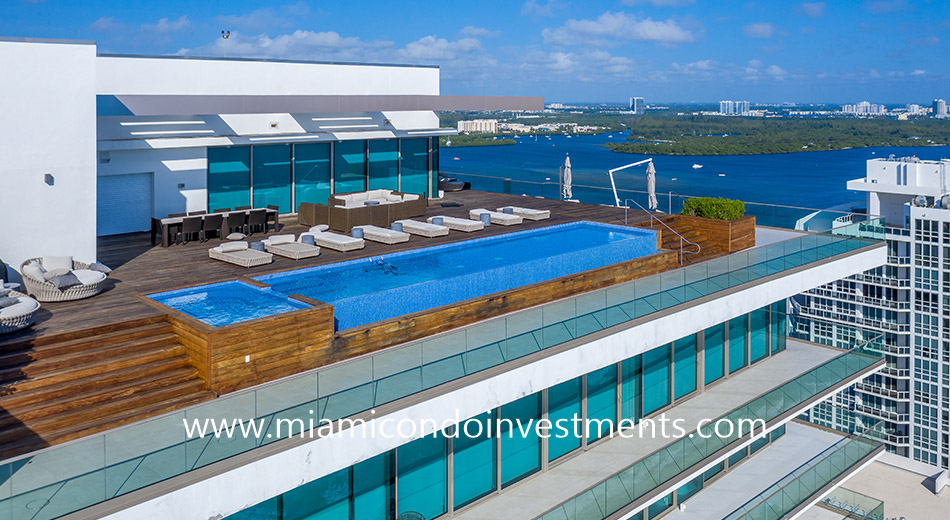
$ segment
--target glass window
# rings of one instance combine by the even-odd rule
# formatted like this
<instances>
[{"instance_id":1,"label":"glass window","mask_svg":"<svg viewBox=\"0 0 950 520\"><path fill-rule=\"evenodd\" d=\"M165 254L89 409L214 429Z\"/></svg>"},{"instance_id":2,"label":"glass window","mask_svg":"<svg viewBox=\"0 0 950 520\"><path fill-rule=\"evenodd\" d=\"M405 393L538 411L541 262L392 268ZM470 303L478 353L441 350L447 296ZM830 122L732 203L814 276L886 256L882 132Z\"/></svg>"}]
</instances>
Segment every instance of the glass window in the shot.
<instances>
[{"instance_id":1,"label":"glass window","mask_svg":"<svg viewBox=\"0 0 950 520\"><path fill-rule=\"evenodd\" d=\"M334 160L334 193L340 194L365 191L366 187L365 162L365 152L366 140L349 140L347 141L339 141L334 144L335 149Z\"/></svg>"},{"instance_id":2,"label":"glass window","mask_svg":"<svg viewBox=\"0 0 950 520\"><path fill-rule=\"evenodd\" d=\"M709 384L723 377L724 373L724 324L720 324L707 328L704 332L704 380L705 384Z\"/></svg>"},{"instance_id":3,"label":"glass window","mask_svg":"<svg viewBox=\"0 0 950 520\"><path fill-rule=\"evenodd\" d=\"M617 391L617 365L611 365L602 369L587 374L587 423L591 429L587 432L588 443L609 434L616 421Z\"/></svg>"},{"instance_id":4,"label":"glass window","mask_svg":"<svg viewBox=\"0 0 950 520\"><path fill-rule=\"evenodd\" d=\"M425 138L418 139L402 139L401 144L401 192L427 195L428 173L428 149L429 139Z\"/></svg>"},{"instance_id":5,"label":"glass window","mask_svg":"<svg viewBox=\"0 0 950 520\"><path fill-rule=\"evenodd\" d=\"M454 440L454 464L453 468L454 506L458 508L492 492L496 487L496 454L494 437L491 433L494 412L490 411L457 424L459 430Z\"/></svg>"},{"instance_id":6,"label":"glass window","mask_svg":"<svg viewBox=\"0 0 950 520\"><path fill-rule=\"evenodd\" d=\"M447 483L446 438L440 434L435 436L429 435L397 448L397 493L398 515L407 512L416 512L428 519L433 519L447 512Z\"/></svg>"},{"instance_id":7,"label":"glass window","mask_svg":"<svg viewBox=\"0 0 950 520\"><path fill-rule=\"evenodd\" d=\"M581 378L577 378L551 387L548 391L548 417L553 426L548 439L548 457L552 461L581 447L581 423L573 419L576 417L581 420Z\"/></svg>"},{"instance_id":8,"label":"glass window","mask_svg":"<svg viewBox=\"0 0 950 520\"><path fill-rule=\"evenodd\" d=\"M667 344L661 347L653 349L642 354L643 364L643 415L646 416L670 404L670 355L671 345Z\"/></svg>"},{"instance_id":9,"label":"glass window","mask_svg":"<svg viewBox=\"0 0 950 520\"><path fill-rule=\"evenodd\" d=\"M785 434L786 430L786 425L784 424L774 429L770 433L770 441L773 442Z\"/></svg>"},{"instance_id":10,"label":"glass window","mask_svg":"<svg viewBox=\"0 0 950 520\"><path fill-rule=\"evenodd\" d=\"M207 151L208 163L207 189L208 193L208 212L216 209L241 207L250 205L250 147L242 146L240 147L209 147Z\"/></svg>"},{"instance_id":11,"label":"glass window","mask_svg":"<svg viewBox=\"0 0 950 520\"><path fill-rule=\"evenodd\" d=\"M376 520L385 520L391 517L393 490L392 459L392 452L387 452L353 466L353 518Z\"/></svg>"},{"instance_id":12,"label":"glass window","mask_svg":"<svg viewBox=\"0 0 950 520\"><path fill-rule=\"evenodd\" d=\"M747 455L747 448L743 448L728 458L728 464L730 468L736 465L744 459Z\"/></svg>"},{"instance_id":13,"label":"glass window","mask_svg":"<svg viewBox=\"0 0 950 520\"><path fill-rule=\"evenodd\" d=\"M369 161L368 166L368 190L383 189L398 190L398 141L394 139L368 140Z\"/></svg>"},{"instance_id":14,"label":"glass window","mask_svg":"<svg viewBox=\"0 0 950 520\"><path fill-rule=\"evenodd\" d=\"M652 504L648 507L648 518L653 519L671 508L673 504L673 495L671 492L670 494L660 499Z\"/></svg>"},{"instance_id":15,"label":"glass window","mask_svg":"<svg viewBox=\"0 0 950 520\"><path fill-rule=\"evenodd\" d=\"M322 204L326 205L330 194L330 143L308 143L294 145L294 171L296 194L296 202L298 206L302 202Z\"/></svg>"},{"instance_id":16,"label":"glass window","mask_svg":"<svg viewBox=\"0 0 950 520\"><path fill-rule=\"evenodd\" d=\"M540 470L541 456L540 457L541 440L535 428L536 423L540 418L540 394L534 394L500 407L499 428L501 459L501 472L502 486L506 486L519 480L530 474Z\"/></svg>"},{"instance_id":17,"label":"glass window","mask_svg":"<svg viewBox=\"0 0 950 520\"><path fill-rule=\"evenodd\" d=\"M750 338L750 354L751 362L753 363L766 357L768 353L768 347L767 343L768 337L768 308L766 307L752 312L750 316L751 327Z\"/></svg>"},{"instance_id":18,"label":"glass window","mask_svg":"<svg viewBox=\"0 0 950 520\"><path fill-rule=\"evenodd\" d=\"M721 462L704 472L703 477L704 482L708 481L720 473L725 469L725 462Z\"/></svg>"},{"instance_id":19,"label":"glass window","mask_svg":"<svg viewBox=\"0 0 950 520\"><path fill-rule=\"evenodd\" d=\"M674 382L675 386L674 399L678 399L696 390L696 338L694 334L675 341L674 358L674 367L675 373Z\"/></svg>"},{"instance_id":20,"label":"glass window","mask_svg":"<svg viewBox=\"0 0 950 520\"><path fill-rule=\"evenodd\" d=\"M279 501L283 498L278 496L233 514L225 517L225 520L281 520Z\"/></svg>"},{"instance_id":21,"label":"glass window","mask_svg":"<svg viewBox=\"0 0 950 520\"><path fill-rule=\"evenodd\" d=\"M439 152L440 144L439 137L432 137L431 142L432 156L430 177L431 183L431 187L429 192L431 197L438 197L438 191L439 161Z\"/></svg>"},{"instance_id":22,"label":"glass window","mask_svg":"<svg viewBox=\"0 0 950 520\"><path fill-rule=\"evenodd\" d=\"M283 520L349 520L349 504L350 490L349 467L284 493L283 498Z\"/></svg>"},{"instance_id":23,"label":"glass window","mask_svg":"<svg viewBox=\"0 0 950 520\"><path fill-rule=\"evenodd\" d=\"M703 488L703 475L700 475L677 489L677 503L683 503L693 496Z\"/></svg>"},{"instance_id":24,"label":"glass window","mask_svg":"<svg viewBox=\"0 0 950 520\"><path fill-rule=\"evenodd\" d=\"M747 365L746 346L747 316L745 315L733 319L729 321L729 370L730 374L741 369Z\"/></svg>"},{"instance_id":25,"label":"glass window","mask_svg":"<svg viewBox=\"0 0 950 520\"><path fill-rule=\"evenodd\" d=\"M265 208L269 205L278 206L280 213L291 213L291 189L290 144L277 144L263 146L254 146L252 151L253 167L253 199L255 208Z\"/></svg>"},{"instance_id":26,"label":"glass window","mask_svg":"<svg viewBox=\"0 0 950 520\"><path fill-rule=\"evenodd\" d=\"M771 308L772 334L772 353L774 354L785 350L786 346L786 328L787 326L785 313L786 311L786 300L782 300L772 304Z\"/></svg>"},{"instance_id":27,"label":"glass window","mask_svg":"<svg viewBox=\"0 0 950 520\"><path fill-rule=\"evenodd\" d=\"M624 425L636 424L642 418L640 404L642 386L642 356L637 356L630 359L624 360L622 364L622 394L621 411L623 419L629 419Z\"/></svg>"},{"instance_id":28,"label":"glass window","mask_svg":"<svg viewBox=\"0 0 950 520\"><path fill-rule=\"evenodd\" d=\"M770 436L766 435L757 439L751 443L749 447L750 451L750 455L753 454L763 447L769 443L769 437Z\"/></svg>"}]
</instances>

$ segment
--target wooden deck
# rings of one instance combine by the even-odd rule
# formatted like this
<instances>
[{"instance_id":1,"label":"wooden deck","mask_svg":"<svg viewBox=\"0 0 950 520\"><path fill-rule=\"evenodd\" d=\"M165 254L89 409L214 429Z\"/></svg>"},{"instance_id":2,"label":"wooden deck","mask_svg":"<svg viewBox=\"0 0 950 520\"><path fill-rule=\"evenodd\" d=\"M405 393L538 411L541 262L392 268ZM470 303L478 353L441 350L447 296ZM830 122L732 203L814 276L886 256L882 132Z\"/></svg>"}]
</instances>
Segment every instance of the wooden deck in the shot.
<instances>
[{"instance_id":1,"label":"wooden deck","mask_svg":"<svg viewBox=\"0 0 950 520\"><path fill-rule=\"evenodd\" d=\"M452 231L447 236L432 238L413 236L407 243L388 245L367 241L365 249L343 253L323 248L318 257L296 261L276 256L272 264L247 269L210 259L206 250L220 243L216 238L204 243L195 242L167 247L151 246L149 233L138 233L103 237L99 239L98 260L114 269L109 278L104 292L92 298L72 302L44 303L33 326L23 331L6 335L0 341L0 347L45 340L44 336L59 336L94 327L106 327L128 321L160 316L160 311L142 302L138 296L184 287L291 269L331 263L370 256L582 220L624 224L624 211L617 208L476 191L447 193L443 201L431 201L426 216L444 215L468 218L469 210L478 208L493 209L507 205L551 210L551 218L543 221L528 221L516 226L492 225L482 231L467 233ZM299 233L307 230L292 218L283 218L279 233ZM639 210L631 210L629 223L633 225L648 222L649 218ZM261 240L265 235L258 233L249 238ZM459 205L443 208L442 204Z\"/></svg>"}]
</instances>

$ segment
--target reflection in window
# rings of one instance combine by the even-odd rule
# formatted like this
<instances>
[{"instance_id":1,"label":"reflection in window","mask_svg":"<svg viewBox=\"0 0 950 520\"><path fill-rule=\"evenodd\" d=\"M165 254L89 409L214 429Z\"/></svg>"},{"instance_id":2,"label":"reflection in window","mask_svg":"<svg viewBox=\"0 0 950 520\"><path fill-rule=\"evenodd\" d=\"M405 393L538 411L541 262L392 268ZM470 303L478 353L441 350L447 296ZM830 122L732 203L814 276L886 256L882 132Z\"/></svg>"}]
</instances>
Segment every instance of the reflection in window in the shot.
<instances>
[{"instance_id":1,"label":"reflection in window","mask_svg":"<svg viewBox=\"0 0 950 520\"><path fill-rule=\"evenodd\" d=\"M209 147L207 152L208 162L207 188L208 192L208 212L221 208L232 208L250 205L250 147Z\"/></svg>"},{"instance_id":2,"label":"reflection in window","mask_svg":"<svg viewBox=\"0 0 950 520\"><path fill-rule=\"evenodd\" d=\"M335 182L334 193L339 194L366 191L365 151L366 141L360 139L335 142L335 155L334 176Z\"/></svg>"},{"instance_id":3,"label":"reflection in window","mask_svg":"<svg viewBox=\"0 0 950 520\"><path fill-rule=\"evenodd\" d=\"M319 204L326 204L330 195L330 143L308 143L294 145L294 173L297 205L303 202Z\"/></svg>"},{"instance_id":4,"label":"reflection in window","mask_svg":"<svg viewBox=\"0 0 950 520\"><path fill-rule=\"evenodd\" d=\"M276 145L253 146L253 204L255 208L265 208L270 205L277 206L280 213L291 213L291 189L292 179L290 162L291 148L290 144L274 144Z\"/></svg>"},{"instance_id":5,"label":"reflection in window","mask_svg":"<svg viewBox=\"0 0 950 520\"><path fill-rule=\"evenodd\" d=\"M397 147L398 141L394 139L368 141L369 153L368 176L368 189L388 189L396 191L398 187L398 156Z\"/></svg>"}]
</instances>

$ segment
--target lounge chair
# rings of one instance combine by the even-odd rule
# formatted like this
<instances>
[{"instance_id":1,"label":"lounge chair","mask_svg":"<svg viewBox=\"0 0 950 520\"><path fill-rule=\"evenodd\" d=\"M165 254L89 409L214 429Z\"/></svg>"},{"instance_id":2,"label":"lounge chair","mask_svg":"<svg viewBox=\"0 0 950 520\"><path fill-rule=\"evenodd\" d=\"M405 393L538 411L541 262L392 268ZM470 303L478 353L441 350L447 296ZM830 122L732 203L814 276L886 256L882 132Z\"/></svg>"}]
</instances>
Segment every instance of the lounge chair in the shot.
<instances>
[{"instance_id":1,"label":"lounge chair","mask_svg":"<svg viewBox=\"0 0 950 520\"><path fill-rule=\"evenodd\" d=\"M354 229L359 229L363 230L363 235L364 239L391 245L394 244L408 241L410 237L409 233L371 225L363 225L361 226L355 226Z\"/></svg>"},{"instance_id":2,"label":"lounge chair","mask_svg":"<svg viewBox=\"0 0 950 520\"><path fill-rule=\"evenodd\" d=\"M532 220L542 220L550 218L550 210L540 210L520 207L512 206L507 206L502 208L498 208L497 211L504 213L505 208L510 208L514 215L518 215L525 219Z\"/></svg>"},{"instance_id":3,"label":"lounge chair","mask_svg":"<svg viewBox=\"0 0 950 520\"><path fill-rule=\"evenodd\" d=\"M0 308L0 334L11 332L25 328L31 325L35 320L36 311L40 308L40 304L34 299L22 293L0 289L0 297L8 297L15 298L19 301L9 306Z\"/></svg>"},{"instance_id":4,"label":"lounge chair","mask_svg":"<svg viewBox=\"0 0 950 520\"><path fill-rule=\"evenodd\" d=\"M267 252L295 260L314 257L320 255L320 248L315 245L305 244L301 242L296 242L293 234L285 235L274 235L262 241Z\"/></svg>"},{"instance_id":5,"label":"lounge chair","mask_svg":"<svg viewBox=\"0 0 950 520\"><path fill-rule=\"evenodd\" d=\"M298 238L298 242L302 242L303 236L313 236L315 245L322 247L342 252L350 251L365 248L365 240L345 235L329 232L327 225L322 224L310 228L309 232L302 233Z\"/></svg>"},{"instance_id":6,"label":"lounge chair","mask_svg":"<svg viewBox=\"0 0 950 520\"><path fill-rule=\"evenodd\" d=\"M96 295L104 289L104 283L107 277L105 273L91 268L90 264L73 260L70 256L52 257L54 256L27 259L21 265L20 271L22 276L26 292L41 302L54 302L78 300ZM51 271L72 273L78 280L78 284L73 285L60 289L53 280L47 280Z\"/></svg>"},{"instance_id":7,"label":"lounge chair","mask_svg":"<svg viewBox=\"0 0 950 520\"><path fill-rule=\"evenodd\" d=\"M497 224L507 226L519 224L523 223L523 218L521 216L513 214L508 214L479 208L477 209L470 210L469 214L471 219L480 219L480 215L486 213L490 214L490 222L493 224Z\"/></svg>"},{"instance_id":8,"label":"lounge chair","mask_svg":"<svg viewBox=\"0 0 950 520\"><path fill-rule=\"evenodd\" d=\"M270 253L249 249L249 244L245 241L235 241L231 242L225 242L216 247L209 249L209 257L213 259L219 260L248 268L255 266L270 264L273 260L273 255Z\"/></svg>"},{"instance_id":9,"label":"lounge chair","mask_svg":"<svg viewBox=\"0 0 950 520\"><path fill-rule=\"evenodd\" d=\"M394 223L401 223L403 231L412 234L430 238L440 236L446 236L449 232L449 228L444 225L438 225L427 222L423 222L407 219L405 220L398 220Z\"/></svg>"},{"instance_id":10,"label":"lounge chair","mask_svg":"<svg viewBox=\"0 0 950 520\"><path fill-rule=\"evenodd\" d=\"M445 216L436 216L427 218L428 223L432 223L433 219L441 218L444 226L452 230L466 232L472 232L484 229L484 224L479 220L473 220L461 218Z\"/></svg>"}]
</instances>

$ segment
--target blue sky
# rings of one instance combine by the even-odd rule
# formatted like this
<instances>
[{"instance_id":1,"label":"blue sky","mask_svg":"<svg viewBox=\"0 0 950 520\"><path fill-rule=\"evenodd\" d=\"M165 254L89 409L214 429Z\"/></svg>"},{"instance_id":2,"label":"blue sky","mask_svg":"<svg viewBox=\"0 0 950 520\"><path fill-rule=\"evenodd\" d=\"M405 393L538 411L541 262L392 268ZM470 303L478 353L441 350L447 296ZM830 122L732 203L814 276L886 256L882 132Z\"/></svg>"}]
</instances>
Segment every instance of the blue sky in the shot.
<instances>
[{"instance_id":1,"label":"blue sky","mask_svg":"<svg viewBox=\"0 0 950 520\"><path fill-rule=\"evenodd\" d=\"M928 103L935 97L950 98L950 2L943 0L840 0L821 2L703 0L569 0L370 1L300 2L202 1L0 0L0 36L96 39L100 52L205 55L243 56L341 61L438 64L442 71L442 90L444 94L542 95L548 101L620 101L637 94L651 103L748 99L754 102L843 102ZM223 28L232 31L228 42L219 37Z\"/></svg>"}]
</instances>

